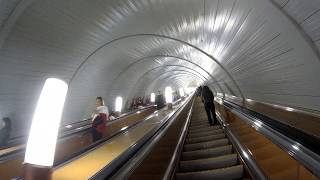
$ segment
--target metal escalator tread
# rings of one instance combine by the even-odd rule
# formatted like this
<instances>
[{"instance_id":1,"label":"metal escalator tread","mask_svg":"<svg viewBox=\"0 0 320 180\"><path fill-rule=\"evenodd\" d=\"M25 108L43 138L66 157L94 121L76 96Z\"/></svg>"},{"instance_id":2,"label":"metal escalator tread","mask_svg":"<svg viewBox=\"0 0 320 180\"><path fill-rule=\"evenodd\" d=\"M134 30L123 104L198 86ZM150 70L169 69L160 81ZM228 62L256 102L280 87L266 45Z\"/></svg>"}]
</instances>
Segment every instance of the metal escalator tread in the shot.
<instances>
[{"instance_id":1,"label":"metal escalator tread","mask_svg":"<svg viewBox=\"0 0 320 180\"><path fill-rule=\"evenodd\" d=\"M182 156L183 160L192 160L204 158L215 157L227 154L231 154L232 152L232 145L226 145L228 146L224 146L212 148L198 150L194 151L182 152Z\"/></svg>"},{"instance_id":2,"label":"metal escalator tread","mask_svg":"<svg viewBox=\"0 0 320 180\"><path fill-rule=\"evenodd\" d=\"M205 118L201 118L205 113L204 108L199 107L203 104L199 103L195 105L195 109L191 120L187 135L184 143L183 150L179 164L179 168L176 174L176 180L198 180L225 179L229 180L234 179L243 179L243 166L239 164L238 156L233 151L232 145L229 144L229 140L220 125L212 126L209 125L208 121L202 120Z\"/></svg>"},{"instance_id":3,"label":"metal escalator tread","mask_svg":"<svg viewBox=\"0 0 320 180\"><path fill-rule=\"evenodd\" d=\"M220 168L233 166L237 164L238 163L238 159L237 154L227 154L229 155L225 155L211 158L197 160L181 161L180 164L180 171L183 172L201 171L206 170L215 169Z\"/></svg>"},{"instance_id":4,"label":"metal escalator tread","mask_svg":"<svg viewBox=\"0 0 320 180\"><path fill-rule=\"evenodd\" d=\"M211 141L203 142L199 143L189 144L184 145L184 151L193 151L202 149L218 147L219 146L224 146L228 145L229 141L227 138L222 138L224 139L220 139Z\"/></svg>"},{"instance_id":5,"label":"metal escalator tread","mask_svg":"<svg viewBox=\"0 0 320 180\"><path fill-rule=\"evenodd\" d=\"M223 130L221 129L216 129L206 132L191 133L190 132L187 136L187 138L192 137L199 137L209 135L218 134L223 132Z\"/></svg>"},{"instance_id":6,"label":"metal escalator tread","mask_svg":"<svg viewBox=\"0 0 320 180\"><path fill-rule=\"evenodd\" d=\"M189 133L195 133L207 131L218 129L222 128L219 126L207 126L209 127L197 128L193 129L189 129Z\"/></svg>"},{"instance_id":7,"label":"metal escalator tread","mask_svg":"<svg viewBox=\"0 0 320 180\"><path fill-rule=\"evenodd\" d=\"M190 128L196 128L203 127L207 127L209 125L208 122L203 122L205 123L192 124L191 123Z\"/></svg>"},{"instance_id":8,"label":"metal escalator tread","mask_svg":"<svg viewBox=\"0 0 320 180\"><path fill-rule=\"evenodd\" d=\"M219 133L221 134L218 134L207 136L192 138L186 139L186 143L189 144L191 144L203 142L214 140L225 138L226 135L223 133Z\"/></svg>"},{"instance_id":9,"label":"metal escalator tread","mask_svg":"<svg viewBox=\"0 0 320 180\"><path fill-rule=\"evenodd\" d=\"M176 174L176 179L179 180L210 180L215 179L224 180L228 180L241 179L243 175L243 166L241 165L238 165L234 166L223 168L216 169L210 170L193 172L179 173Z\"/></svg>"}]
</instances>

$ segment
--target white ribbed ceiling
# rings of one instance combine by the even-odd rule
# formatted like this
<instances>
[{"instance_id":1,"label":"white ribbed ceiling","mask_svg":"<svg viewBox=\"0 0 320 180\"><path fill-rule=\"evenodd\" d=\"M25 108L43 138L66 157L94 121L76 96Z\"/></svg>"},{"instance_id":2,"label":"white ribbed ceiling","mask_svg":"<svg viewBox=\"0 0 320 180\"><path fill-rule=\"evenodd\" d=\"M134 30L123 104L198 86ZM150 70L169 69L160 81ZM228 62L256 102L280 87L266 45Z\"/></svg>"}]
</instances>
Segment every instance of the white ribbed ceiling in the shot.
<instances>
[{"instance_id":1,"label":"white ribbed ceiling","mask_svg":"<svg viewBox=\"0 0 320 180\"><path fill-rule=\"evenodd\" d=\"M178 88L196 82L209 84L216 93L224 94L266 102L308 109L314 111L320 111L320 86L319 75L320 63L319 59L320 39L320 5L318 0L275 0L122 0L90 0L85 1L73 0L36 0L6 1L0 0L0 74L0 116L12 118L17 132L24 133L29 126L33 111L42 86L47 77L58 77L68 82L70 87L63 117L64 124L88 117L94 106L94 97L103 95L112 107L115 96L119 95L130 101L131 97L161 90L168 85Z\"/></svg>"}]
</instances>

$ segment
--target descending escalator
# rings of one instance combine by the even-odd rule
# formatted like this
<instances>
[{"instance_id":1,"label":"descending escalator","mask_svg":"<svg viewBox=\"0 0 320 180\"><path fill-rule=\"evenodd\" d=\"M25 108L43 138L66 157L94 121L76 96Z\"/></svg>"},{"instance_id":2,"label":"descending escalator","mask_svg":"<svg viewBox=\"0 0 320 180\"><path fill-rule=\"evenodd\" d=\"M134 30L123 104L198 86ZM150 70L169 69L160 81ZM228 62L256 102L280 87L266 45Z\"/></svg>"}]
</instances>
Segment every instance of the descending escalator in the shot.
<instances>
[{"instance_id":1,"label":"descending escalator","mask_svg":"<svg viewBox=\"0 0 320 180\"><path fill-rule=\"evenodd\" d=\"M208 123L205 111L203 105L199 99L196 99L194 109L191 120L186 139L184 143L183 151L180 159L178 171L176 174L176 179L180 180L221 179L242 179L243 175L243 165L240 164L238 157L220 125L212 126Z\"/></svg>"}]
</instances>

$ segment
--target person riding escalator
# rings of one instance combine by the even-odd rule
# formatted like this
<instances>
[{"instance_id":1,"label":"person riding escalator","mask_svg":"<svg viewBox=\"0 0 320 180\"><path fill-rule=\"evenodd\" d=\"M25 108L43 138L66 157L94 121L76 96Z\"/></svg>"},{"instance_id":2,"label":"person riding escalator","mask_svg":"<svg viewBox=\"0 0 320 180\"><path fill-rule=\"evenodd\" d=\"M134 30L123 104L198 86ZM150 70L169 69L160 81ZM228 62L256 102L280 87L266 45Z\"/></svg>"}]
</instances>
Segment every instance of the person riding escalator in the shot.
<instances>
[{"instance_id":1,"label":"person riding escalator","mask_svg":"<svg viewBox=\"0 0 320 180\"><path fill-rule=\"evenodd\" d=\"M93 142L95 142L101 139L102 139L103 135L106 130L106 122L108 119L109 115L109 111L107 107L106 105L105 107L102 97L97 97L96 100L96 109L92 115L92 121L93 119L92 126L92 136Z\"/></svg>"},{"instance_id":2,"label":"person riding escalator","mask_svg":"<svg viewBox=\"0 0 320 180\"><path fill-rule=\"evenodd\" d=\"M202 96L202 101L204 104L205 108L208 118L209 123L212 125L213 125L217 124L217 120L215 112L214 100L214 96L212 92L208 86L203 86L202 91L201 98Z\"/></svg>"}]
</instances>

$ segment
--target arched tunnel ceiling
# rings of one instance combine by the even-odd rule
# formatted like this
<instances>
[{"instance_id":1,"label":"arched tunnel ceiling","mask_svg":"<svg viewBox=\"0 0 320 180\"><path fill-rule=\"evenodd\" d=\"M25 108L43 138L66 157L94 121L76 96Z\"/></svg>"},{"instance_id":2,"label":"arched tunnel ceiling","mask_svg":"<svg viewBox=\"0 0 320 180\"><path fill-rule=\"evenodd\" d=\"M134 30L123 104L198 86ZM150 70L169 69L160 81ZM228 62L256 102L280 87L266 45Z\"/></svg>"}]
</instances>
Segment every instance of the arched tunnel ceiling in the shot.
<instances>
[{"instance_id":1,"label":"arched tunnel ceiling","mask_svg":"<svg viewBox=\"0 0 320 180\"><path fill-rule=\"evenodd\" d=\"M0 70L1 74L0 85L0 118L8 116L12 119L16 132L25 133L29 126L39 93L46 78L51 77L58 77L69 83L69 90L63 116L64 124L87 118L93 109L95 96L104 96L111 107L116 96L120 95L128 100L132 97L141 93L145 95L169 85L180 87L195 81L207 83L217 93L232 95L243 98L307 109L313 111L320 111L319 54L320 40L320 4L318 0L273 0L203 0L199 1L187 0L92 0L88 1L64 0L6 0L0 2Z\"/></svg>"}]
</instances>

